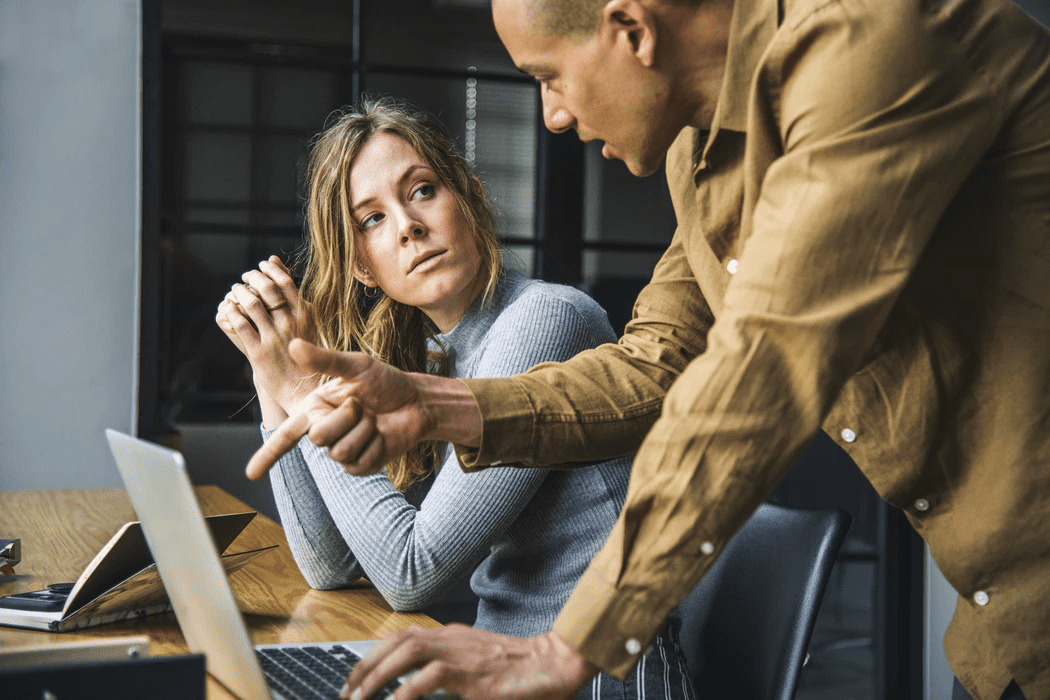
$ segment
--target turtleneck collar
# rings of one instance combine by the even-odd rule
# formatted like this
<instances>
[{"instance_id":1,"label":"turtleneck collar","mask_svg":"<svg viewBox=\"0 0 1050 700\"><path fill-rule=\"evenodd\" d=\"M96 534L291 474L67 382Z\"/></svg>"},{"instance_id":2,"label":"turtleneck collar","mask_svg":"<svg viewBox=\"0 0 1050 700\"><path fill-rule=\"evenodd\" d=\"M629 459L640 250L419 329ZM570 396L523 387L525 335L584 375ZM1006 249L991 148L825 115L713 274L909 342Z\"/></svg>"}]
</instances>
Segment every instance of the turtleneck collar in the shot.
<instances>
[{"instance_id":1,"label":"turtleneck collar","mask_svg":"<svg viewBox=\"0 0 1050 700\"><path fill-rule=\"evenodd\" d=\"M527 277L516 271L505 268L497 283L494 293L486 300L482 294L477 298L458 323L449 332L437 334L437 338L444 348L448 357L452 374L456 375L455 368L457 360L469 357L472 351L480 347L484 338L498 317L508 295L528 281Z\"/></svg>"}]
</instances>

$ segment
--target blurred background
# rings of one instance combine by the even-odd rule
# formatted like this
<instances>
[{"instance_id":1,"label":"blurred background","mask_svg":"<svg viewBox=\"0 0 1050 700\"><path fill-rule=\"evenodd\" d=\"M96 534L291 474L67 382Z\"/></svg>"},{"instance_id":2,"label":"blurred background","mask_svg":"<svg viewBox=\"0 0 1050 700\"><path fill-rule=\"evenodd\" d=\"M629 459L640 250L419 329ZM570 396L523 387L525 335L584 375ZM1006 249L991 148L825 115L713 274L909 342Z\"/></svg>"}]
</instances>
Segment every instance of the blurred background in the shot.
<instances>
[{"instance_id":1,"label":"blurred background","mask_svg":"<svg viewBox=\"0 0 1050 700\"><path fill-rule=\"evenodd\" d=\"M554 136L542 128L537 86L515 69L494 33L487 0L7 0L0 2L0 332L0 489L119 487L120 481L101 434L109 426L180 448L197 483L217 483L258 510L276 518L268 483L245 480L242 466L261 440L248 364L213 323L216 306L241 273L273 253L292 263L302 244L302 175L306 147L331 113L364 92L395 94L433 112L449 127L499 206L498 225L508 264L537 277L578 286L598 299L618 330L676 226L662 172L647 179L632 178L622 163L602 160L598 144L583 145L572 135ZM951 681L940 642L956 598L900 514L879 501L849 458L822 435L775 492L772 500L802 506L842 505L856 518L825 599L799 697L887 700L948 697ZM1045 24L1050 22L1050 0L1025 0L1019 4Z\"/></svg>"}]
</instances>

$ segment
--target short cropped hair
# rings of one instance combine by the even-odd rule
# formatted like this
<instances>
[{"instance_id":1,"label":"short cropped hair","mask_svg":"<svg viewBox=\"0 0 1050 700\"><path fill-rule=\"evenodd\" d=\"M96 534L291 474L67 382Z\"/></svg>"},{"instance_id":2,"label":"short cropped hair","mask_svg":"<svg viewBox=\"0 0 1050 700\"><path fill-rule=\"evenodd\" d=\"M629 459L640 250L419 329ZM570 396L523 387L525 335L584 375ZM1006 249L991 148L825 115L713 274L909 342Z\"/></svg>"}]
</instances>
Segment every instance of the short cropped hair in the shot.
<instances>
[{"instance_id":1,"label":"short cropped hair","mask_svg":"<svg viewBox=\"0 0 1050 700\"><path fill-rule=\"evenodd\" d=\"M532 16L536 18L538 27L549 35L576 38L584 38L596 32L600 24L603 9L609 0L530 0ZM659 0L663 2L672 2L678 4L697 5L704 0Z\"/></svg>"},{"instance_id":2,"label":"short cropped hair","mask_svg":"<svg viewBox=\"0 0 1050 700\"><path fill-rule=\"evenodd\" d=\"M538 21L538 25L544 32L553 36L562 36L580 38L593 34L599 27L602 9L608 0L531 0L531 13Z\"/></svg>"}]
</instances>

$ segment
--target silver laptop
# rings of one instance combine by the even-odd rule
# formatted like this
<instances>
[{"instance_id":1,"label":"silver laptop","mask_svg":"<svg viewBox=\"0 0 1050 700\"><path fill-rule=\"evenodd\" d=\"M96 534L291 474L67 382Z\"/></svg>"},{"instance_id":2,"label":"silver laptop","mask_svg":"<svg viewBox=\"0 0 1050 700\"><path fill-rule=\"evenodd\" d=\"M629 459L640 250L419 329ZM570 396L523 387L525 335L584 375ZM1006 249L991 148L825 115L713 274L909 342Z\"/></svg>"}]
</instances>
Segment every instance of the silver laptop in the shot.
<instances>
[{"instance_id":1,"label":"silver laptop","mask_svg":"<svg viewBox=\"0 0 1050 700\"><path fill-rule=\"evenodd\" d=\"M133 506L136 511L179 624L191 651L205 654L207 672L241 700L335 699L354 663L377 644L378 640L261 645L253 647L196 499L180 453L107 428L106 436Z\"/></svg>"}]
</instances>

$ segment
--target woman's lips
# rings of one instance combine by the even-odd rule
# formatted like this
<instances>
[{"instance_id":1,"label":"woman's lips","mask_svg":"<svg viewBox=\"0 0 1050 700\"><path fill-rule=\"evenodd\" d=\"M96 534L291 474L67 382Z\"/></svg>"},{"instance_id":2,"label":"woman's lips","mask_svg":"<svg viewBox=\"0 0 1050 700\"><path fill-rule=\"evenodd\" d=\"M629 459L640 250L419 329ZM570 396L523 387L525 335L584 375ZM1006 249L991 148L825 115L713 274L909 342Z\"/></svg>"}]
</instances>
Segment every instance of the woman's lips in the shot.
<instances>
[{"instance_id":1,"label":"woman's lips","mask_svg":"<svg viewBox=\"0 0 1050 700\"><path fill-rule=\"evenodd\" d=\"M410 273L427 264L444 254L447 250L439 250L435 251L431 251L416 257L410 268Z\"/></svg>"}]
</instances>

